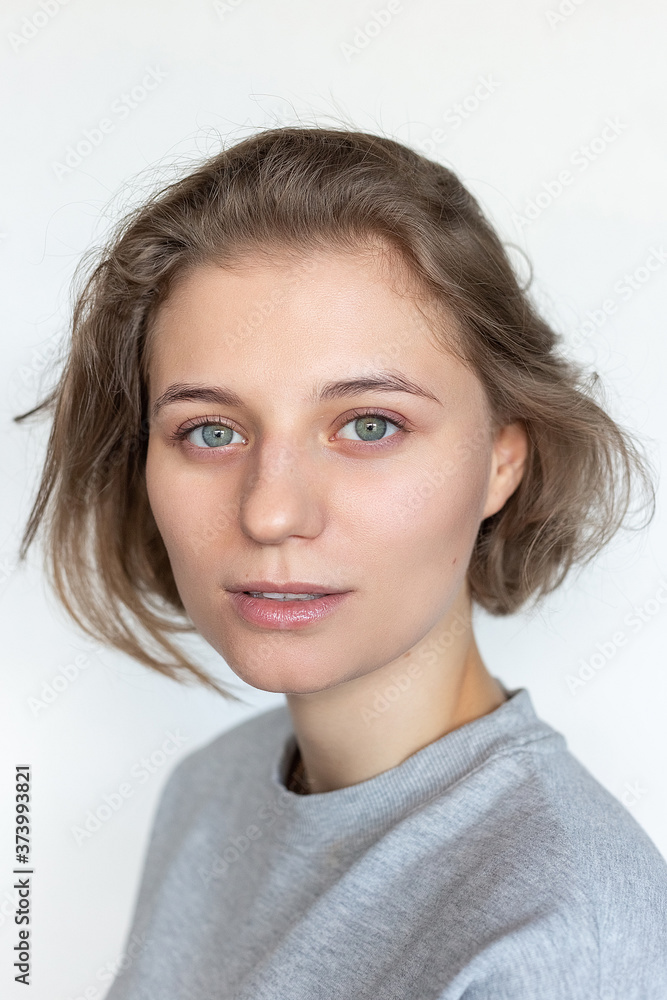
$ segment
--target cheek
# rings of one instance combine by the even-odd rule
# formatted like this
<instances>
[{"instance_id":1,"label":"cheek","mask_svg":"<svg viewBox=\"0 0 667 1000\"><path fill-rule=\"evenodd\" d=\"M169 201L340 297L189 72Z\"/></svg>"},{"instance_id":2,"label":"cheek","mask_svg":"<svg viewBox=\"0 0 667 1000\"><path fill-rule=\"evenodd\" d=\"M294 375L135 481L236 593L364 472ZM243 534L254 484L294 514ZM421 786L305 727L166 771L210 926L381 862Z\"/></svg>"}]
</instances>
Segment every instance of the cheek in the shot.
<instances>
[{"instance_id":1,"label":"cheek","mask_svg":"<svg viewBox=\"0 0 667 1000\"><path fill-rule=\"evenodd\" d=\"M164 542L168 545L180 518L180 511L179 492L174 487L173 479L169 474L168 463L165 459L162 447L154 445L153 439L149 437L149 442L146 459L145 473L147 494L152 513Z\"/></svg>"},{"instance_id":2,"label":"cheek","mask_svg":"<svg viewBox=\"0 0 667 1000\"><path fill-rule=\"evenodd\" d=\"M449 582L460 581L465 574L480 523L486 495L488 472L485 454L466 453L462 447L460 457L451 458L439 464L427 464L378 490L374 502L366 496L365 511L374 508L372 522L367 515L362 520L365 530L358 535L359 552L372 541L378 564L375 571L380 571L388 583L400 581L402 592L408 590L422 599L435 592L444 593Z\"/></svg>"},{"instance_id":3,"label":"cheek","mask_svg":"<svg viewBox=\"0 0 667 1000\"><path fill-rule=\"evenodd\" d=\"M207 521L203 507L205 495L191 476L185 476L173 459L169 448L159 443L149 443L146 464L146 487L151 510L168 553L174 574L183 575L204 551L208 540L204 527Z\"/></svg>"}]
</instances>

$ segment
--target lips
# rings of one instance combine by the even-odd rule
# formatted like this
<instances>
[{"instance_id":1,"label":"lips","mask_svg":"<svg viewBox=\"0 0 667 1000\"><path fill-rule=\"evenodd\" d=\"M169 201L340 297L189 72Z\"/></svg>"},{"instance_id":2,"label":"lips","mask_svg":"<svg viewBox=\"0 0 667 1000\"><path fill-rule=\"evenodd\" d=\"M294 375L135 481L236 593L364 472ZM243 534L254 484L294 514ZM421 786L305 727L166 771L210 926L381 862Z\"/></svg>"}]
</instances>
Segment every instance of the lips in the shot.
<instances>
[{"instance_id":1,"label":"lips","mask_svg":"<svg viewBox=\"0 0 667 1000\"><path fill-rule=\"evenodd\" d=\"M253 625L266 629L289 630L306 628L311 625L315 625L334 613L344 603L349 600L351 592L325 593L320 592L316 597L309 599L289 599L254 597L244 590L230 592L230 603L240 618ZM281 593L296 593L297 591L285 590Z\"/></svg>"}]
</instances>

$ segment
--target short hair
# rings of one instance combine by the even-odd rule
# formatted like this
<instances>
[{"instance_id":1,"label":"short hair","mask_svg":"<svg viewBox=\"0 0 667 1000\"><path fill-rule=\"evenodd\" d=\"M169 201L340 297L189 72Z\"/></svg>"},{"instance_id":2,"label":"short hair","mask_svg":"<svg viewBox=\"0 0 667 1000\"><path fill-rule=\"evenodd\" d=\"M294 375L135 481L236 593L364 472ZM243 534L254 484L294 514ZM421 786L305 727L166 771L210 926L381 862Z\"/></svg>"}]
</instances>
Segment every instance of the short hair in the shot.
<instances>
[{"instance_id":1,"label":"short hair","mask_svg":"<svg viewBox=\"0 0 667 1000\"><path fill-rule=\"evenodd\" d=\"M41 480L18 552L22 560L39 529L44 532L45 567L52 587L67 612L85 632L175 680L205 684L227 698L236 698L182 651L170 635L195 631L179 596L166 550L151 511L144 479L148 431L146 358L151 321L177 280L204 263L234 264L246 253L300 254L326 247L351 252L376 240L397 254L419 286L456 321L456 344L444 324L433 331L444 349L455 350L481 381L496 426L520 420L528 433L529 450L522 480L501 509L481 522L466 574L472 600L492 615L507 615L557 588L572 565L588 563L625 521L635 480L644 486L652 518L656 501L648 462L632 439L592 397L599 380L559 350L560 337L541 316L515 273L507 251L471 193L451 170L390 138L346 128L288 126L262 130L217 152L125 214L113 229L75 297L67 355L59 381L38 406L14 419L21 420L40 411L54 414Z\"/></svg>"}]
</instances>

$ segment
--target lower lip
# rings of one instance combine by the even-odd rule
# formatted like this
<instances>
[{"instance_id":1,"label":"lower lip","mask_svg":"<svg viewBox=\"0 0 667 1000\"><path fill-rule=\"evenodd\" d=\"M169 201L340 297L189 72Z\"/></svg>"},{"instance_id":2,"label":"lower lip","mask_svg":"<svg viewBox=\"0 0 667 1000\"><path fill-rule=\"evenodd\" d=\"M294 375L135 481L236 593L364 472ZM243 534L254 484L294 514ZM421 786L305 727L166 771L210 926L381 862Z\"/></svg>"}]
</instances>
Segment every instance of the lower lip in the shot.
<instances>
[{"instance_id":1,"label":"lower lip","mask_svg":"<svg viewBox=\"0 0 667 1000\"><path fill-rule=\"evenodd\" d=\"M247 622L268 628L287 629L299 629L322 619L338 608L350 592L332 594L309 600L284 600L253 597L244 592L230 592L231 601L238 614Z\"/></svg>"}]
</instances>

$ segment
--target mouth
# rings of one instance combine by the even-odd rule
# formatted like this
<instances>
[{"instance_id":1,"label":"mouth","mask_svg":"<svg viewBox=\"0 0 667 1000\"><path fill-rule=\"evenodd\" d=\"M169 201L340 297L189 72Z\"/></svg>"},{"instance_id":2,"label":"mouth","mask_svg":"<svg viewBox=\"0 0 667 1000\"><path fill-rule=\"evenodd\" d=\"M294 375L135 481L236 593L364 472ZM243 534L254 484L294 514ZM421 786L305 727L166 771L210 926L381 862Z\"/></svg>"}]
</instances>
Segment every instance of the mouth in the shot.
<instances>
[{"instance_id":1,"label":"mouth","mask_svg":"<svg viewBox=\"0 0 667 1000\"><path fill-rule=\"evenodd\" d=\"M256 598L263 598L271 600L311 600L326 596L348 592L339 588L301 581L289 581L285 583L280 583L264 580L257 580L253 581L246 581L244 585L226 588L233 593L244 593Z\"/></svg>"},{"instance_id":2,"label":"mouth","mask_svg":"<svg viewBox=\"0 0 667 1000\"><path fill-rule=\"evenodd\" d=\"M320 621L332 614L349 597L349 592L310 583L294 582L287 584L278 584L266 581L250 581L244 589L228 588L232 606L241 618L251 624L265 628L282 629L303 628Z\"/></svg>"},{"instance_id":3,"label":"mouth","mask_svg":"<svg viewBox=\"0 0 667 1000\"><path fill-rule=\"evenodd\" d=\"M242 591L252 597L280 601L308 601L317 599L329 595L325 593L290 593Z\"/></svg>"}]
</instances>

